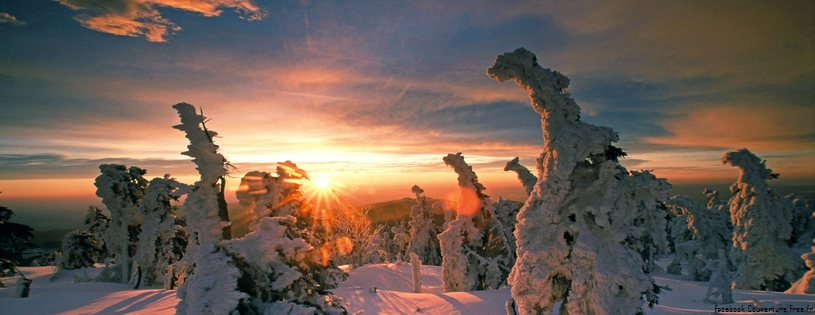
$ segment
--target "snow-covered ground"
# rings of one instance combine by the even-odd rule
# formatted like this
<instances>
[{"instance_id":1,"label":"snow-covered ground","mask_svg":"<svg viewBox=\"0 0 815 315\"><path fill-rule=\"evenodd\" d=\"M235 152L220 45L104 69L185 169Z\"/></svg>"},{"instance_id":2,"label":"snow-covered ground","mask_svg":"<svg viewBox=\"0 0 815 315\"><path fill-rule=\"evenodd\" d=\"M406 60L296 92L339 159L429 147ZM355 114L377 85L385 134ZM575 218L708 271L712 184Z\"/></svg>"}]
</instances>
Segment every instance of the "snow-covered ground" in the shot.
<instances>
[{"instance_id":1,"label":"snow-covered ground","mask_svg":"<svg viewBox=\"0 0 815 315\"><path fill-rule=\"evenodd\" d=\"M495 291L487 291L448 293L441 293L441 267L422 266L422 294L412 293L411 273L409 263L369 265L351 270L349 278L334 293L344 298L348 310L352 313L362 311L366 314L490 314L505 314L505 303L511 294L508 288ZM174 314L178 300L174 291L152 288L133 290L123 284L92 282L81 282L83 277L96 275L101 268L95 268L70 271L51 282L54 271L53 267L22 267L23 273L33 280L30 298L13 298L15 278L0 278L6 287L0 289L0 314ZM670 275L658 272L655 277L659 285L668 286L673 290L664 292L660 298L660 304L651 309L646 309L646 314L715 314L714 305L703 302L707 288L707 283L691 281L688 276ZM734 303L726 306L746 309L755 304L754 300L764 307L787 307L815 308L815 295L804 295L744 290L733 290ZM749 311L725 314L755 314ZM669 260L663 260L663 267ZM803 312L786 312L794 314Z\"/></svg>"}]
</instances>

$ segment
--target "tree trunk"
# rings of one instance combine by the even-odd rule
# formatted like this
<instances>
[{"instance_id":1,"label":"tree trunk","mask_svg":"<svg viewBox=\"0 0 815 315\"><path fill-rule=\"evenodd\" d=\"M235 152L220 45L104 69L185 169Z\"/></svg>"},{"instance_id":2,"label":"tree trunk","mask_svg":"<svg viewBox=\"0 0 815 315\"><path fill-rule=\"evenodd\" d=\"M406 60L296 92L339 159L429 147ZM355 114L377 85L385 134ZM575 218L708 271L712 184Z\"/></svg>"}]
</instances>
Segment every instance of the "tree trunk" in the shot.
<instances>
[{"instance_id":1,"label":"tree trunk","mask_svg":"<svg viewBox=\"0 0 815 315\"><path fill-rule=\"evenodd\" d=\"M226 181L224 177L220 177L220 188L218 191L218 200L217 200L219 211L219 216L222 222L230 222L229 218L228 209L228 205L225 198ZM229 240L232 238L231 225L225 225L222 231L222 235L224 240Z\"/></svg>"}]
</instances>

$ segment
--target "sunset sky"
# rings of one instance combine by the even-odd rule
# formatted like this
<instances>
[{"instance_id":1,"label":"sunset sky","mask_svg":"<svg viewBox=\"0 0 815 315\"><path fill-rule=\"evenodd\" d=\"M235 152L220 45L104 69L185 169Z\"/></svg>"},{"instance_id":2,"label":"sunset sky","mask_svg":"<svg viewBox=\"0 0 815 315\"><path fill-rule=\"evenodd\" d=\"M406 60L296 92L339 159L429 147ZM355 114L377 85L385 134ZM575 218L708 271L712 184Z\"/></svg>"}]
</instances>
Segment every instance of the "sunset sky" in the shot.
<instances>
[{"instance_id":1,"label":"sunset sky","mask_svg":"<svg viewBox=\"0 0 815 315\"><path fill-rule=\"evenodd\" d=\"M13 0L0 2L0 192L0 205L21 205L22 200L53 198L84 198L98 202L93 184L100 163L115 163L145 167L148 179L168 173L190 184L196 180L194 165L181 153L188 145L183 133L170 127L180 122L171 105L185 101L203 109L222 152L238 169L230 183L236 187L243 173L253 170L273 170L276 162L290 160L315 176L327 176L336 189L358 204L412 196L409 188L417 184L439 199L456 191L455 173L441 162L444 154L462 152L492 196L523 199L523 189L513 174L502 171L505 163L516 156L531 170L542 149L540 116L532 110L527 93L510 82L500 84L484 74L497 55L523 47L537 54L541 66L559 71L571 78L570 94L581 107L583 121L611 127L621 135L619 145L629 154L621 163L630 170L647 169L675 184L735 182L739 170L719 162L725 152L747 147L782 176L777 183L808 184L815 180L815 1L416 1L84 0Z\"/></svg>"}]
</instances>

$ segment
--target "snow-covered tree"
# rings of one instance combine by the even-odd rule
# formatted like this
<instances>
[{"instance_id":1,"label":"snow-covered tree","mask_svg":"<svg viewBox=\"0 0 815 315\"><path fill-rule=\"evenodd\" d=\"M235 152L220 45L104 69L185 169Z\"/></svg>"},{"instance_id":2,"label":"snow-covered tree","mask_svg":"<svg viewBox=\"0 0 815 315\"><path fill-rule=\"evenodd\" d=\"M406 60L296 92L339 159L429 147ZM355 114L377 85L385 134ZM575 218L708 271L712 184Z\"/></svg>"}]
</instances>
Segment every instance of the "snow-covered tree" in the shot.
<instances>
[{"instance_id":1,"label":"snow-covered tree","mask_svg":"<svg viewBox=\"0 0 815 315\"><path fill-rule=\"evenodd\" d=\"M566 91L570 80L561 74L541 67L533 53L521 48L500 56L486 73L500 82L512 80L529 92L533 109L542 116L544 150L538 162L539 177L536 187L518 214L516 231L518 259L508 280L520 314L549 314L556 302L562 302L559 314L634 314L640 312L646 295L649 306L656 302L656 287L639 252L630 241L647 234L647 226L656 226L659 222L649 222L657 213L664 186L655 180L631 175L617 161L626 154L612 145L619 137L611 128L594 126L580 121L580 108Z\"/></svg>"},{"instance_id":2,"label":"snow-covered tree","mask_svg":"<svg viewBox=\"0 0 815 315\"><path fill-rule=\"evenodd\" d=\"M538 180L537 177L530 172L529 169L519 163L519 157L515 157L515 158L507 163L503 171L513 171L517 173L518 178L521 182L526 191L527 195L530 195L536 184Z\"/></svg>"},{"instance_id":3,"label":"snow-covered tree","mask_svg":"<svg viewBox=\"0 0 815 315\"><path fill-rule=\"evenodd\" d=\"M516 239L514 234L517 221L516 217L520 209L519 205L509 200L499 197L499 200L493 204L494 217L500 222L503 228L503 233L509 247L507 261L507 267L511 269L515 262L516 258Z\"/></svg>"},{"instance_id":4,"label":"snow-covered tree","mask_svg":"<svg viewBox=\"0 0 815 315\"><path fill-rule=\"evenodd\" d=\"M343 205L334 209L333 214L329 219L331 240L327 245L329 246L332 259L339 265L349 264L355 267L370 263L372 255L379 251L382 239L378 236L382 233L378 229L385 227L374 227L369 219L370 206L360 208ZM405 233L397 235L404 237L400 239L404 243L399 243L400 253L404 253L410 238L409 234Z\"/></svg>"},{"instance_id":5,"label":"snow-covered tree","mask_svg":"<svg viewBox=\"0 0 815 315\"><path fill-rule=\"evenodd\" d=\"M395 255L394 259L397 261L403 261L407 259L406 254L407 249L410 242L410 238L409 229L404 221L400 220L391 228L392 242L393 250L395 251Z\"/></svg>"},{"instance_id":6,"label":"snow-covered tree","mask_svg":"<svg viewBox=\"0 0 815 315\"><path fill-rule=\"evenodd\" d=\"M302 185L301 181L309 178L306 172L300 169L291 160L278 164L275 174L258 171L249 172L243 177L236 195L242 206L253 209L254 215L254 220L249 226L252 231L258 222L265 217L288 216L295 216L300 222L310 218L310 206L302 201L303 193L299 190Z\"/></svg>"},{"instance_id":7,"label":"snow-covered tree","mask_svg":"<svg viewBox=\"0 0 815 315\"><path fill-rule=\"evenodd\" d=\"M790 288L785 293L804 294L815 294L815 246L811 247L811 252L803 254L801 257L804 260L805 264L809 270L803 276L803 277L794 282ZM815 242L815 238L811 241Z\"/></svg>"},{"instance_id":8,"label":"snow-covered tree","mask_svg":"<svg viewBox=\"0 0 815 315\"><path fill-rule=\"evenodd\" d=\"M218 146L213 143L212 138L218 134L204 127L205 116L197 114L192 104L180 103L173 106L178 112L182 124L173 127L184 132L190 143L187 151L182 154L192 157L201 178L190 188L184 203L184 210L187 215L187 231L189 235L189 241L184 259L187 264L186 269L191 273L177 290L177 294L181 301L176 305L177 314L229 314L237 310L240 302L250 297L245 293L237 290L238 280L241 275L232 258L227 255L221 242L227 234L226 229L231 222L223 220L219 202L222 196L223 179L227 172L228 161L218 152Z\"/></svg>"},{"instance_id":9,"label":"snow-covered tree","mask_svg":"<svg viewBox=\"0 0 815 315\"><path fill-rule=\"evenodd\" d=\"M429 265L441 265L441 256L439 248L439 242L434 221L434 215L433 210L422 189L418 185L413 185L412 190L416 197L417 204L412 206L410 215L411 219L409 223L410 227L410 239L408 253L416 253L424 264Z\"/></svg>"},{"instance_id":10,"label":"snow-covered tree","mask_svg":"<svg viewBox=\"0 0 815 315\"><path fill-rule=\"evenodd\" d=\"M0 206L0 262L6 261L14 265L19 265L22 261L22 253L26 250L35 247L32 242L33 236L32 231L34 229L27 225L9 221L14 214L14 212L6 207ZM8 269L6 268L0 268L1 269Z\"/></svg>"},{"instance_id":11,"label":"snow-covered tree","mask_svg":"<svg viewBox=\"0 0 815 315\"><path fill-rule=\"evenodd\" d=\"M99 259L100 246L92 233L80 230L75 230L65 236L62 241L62 255L58 264L58 270L71 270L92 267Z\"/></svg>"},{"instance_id":12,"label":"snow-covered tree","mask_svg":"<svg viewBox=\"0 0 815 315\"><path fill-rule=\"evenodd\" d=\"M733 233L728 226L728 212L708 208L687 196L679 195L671 198L668 203L675 213L682 213L687 219L687 227L691 233L691 239L675 245L679 256L688 263L688 271L695 281L708 281L713 271L705 268L709 259L717 259L719 250L730 249Z\"/></svg>"},{"instance_id":13,"label":"snow-covered tree","mask_svg":"<svg viewBox=\"0 0 815 315\"><path fill-rule=\"evenodd\" d=\"M620 190L628 192L630 198L617 200L621 203L628 203L619 207L621 208L636 205L637 212L634 217L631 228L627 231L628 235L625 244L639 253L644 262L647 273L653 271L656 266L656 259L660 254L668 252L668 235L666 230L668 213L666 204L671 186L665 178L659 178L647 171L631 171L629 176L622 179L623 186Z\"/></svg>"},{"instance_id":14,"label":"snow-covered tree","mask_svg":"<svg viewBox=\"0 0 815 315\"><path fill-rule=\"evenodd\" d=\"M105 233L105 245L116 261L114 276L108 280L117 280L127 284L130 280L133 258L136 253L139 235L141 231L141 216L138 209L148 183L143 177L147 170L133 166L129 167L117 164L103 164L99 166L101 173L95 180L96 195L101 198L103 203L111 214L109 226Z\"/></svg>"},{"instance_id":15,"label":"snow-covered tree","mask_svg":"<svg viewBox=\"0 0 815 315\"><path fill-rule=\"evenodd\" d=\"M734 229L731 258L736 269L735 288L742 289L755 289L779 291L785 290L803 273L804 267L798 255L789 247L793 228L791 224L793 218L793 205L791 201L781 196L767 185L767 180L779 177L766 167L765 162L746 149L726 153L722 158L722 163L740 168L739 180L729 188L735 194L729 201L731 219Z\"/></svg>"},{"instance_id":16,"label":"snow-covered tree","mask_svg":"<svg viewBox=\"0 0 815 315\"><path fill-rule=\"evenodd\" d=\"M179 198L172 193L181 185L168 175L163 178L155 178L151 180L145 192L144 198L140 208L140 213L142 217L142 231L139 237L138 249L134 262L138 264L140 279L136 283L137 288L140 283L150 286L165 282L168 266L180 261L184 254L183 250L179 251L179 243L187 244L183 237L187 235L177 223L174 206L170 202Z\"/></svg>"},{"instance_id":17,"label":"snow-covered tree","mask_svg":"<svg viewBox=\"0 0 815 315\"><path fill-rule=\"evenodd\" d=\"M110 219L102 211L102 210L94 206L89 206L88 211L84 219L83 224L85 231L89 232L94 238L99 246L100 251L98 255L99 259L105 259L109 254L104 239L105 234L110 224Z\"/></svg>"},{"instance_id":18,"label":"snow-covered tree","mask_svg":"<svg viewBox=\"0 0 815 315\"><path fill-rule=\"evenodd\" d=\"M707 208L712 209L723 211L727 214L727 219L729 223L729 209L726 202L721 201L719 197L719 192L716 190L711 190L706 187L703 191L703 193L706 197L708 201Z\"/></svg>"},{"instance_id":19,"label":"snow-covered tree","mask_svg":"<svg viewBox=\"0 0 815 315\"><path fill-rule=\"evenodd\" d=\"M791 223L793 230L791 234L790 242L796 250L805 249L812 243L808 240L815 238L815 221L813 209L806 200L791 194L785 197L793 203L793 219Z\"/></svg>"},{"instance_id":20,"label":"snow-covered tree","mask_svg":"<svg viewBox=\"0 0 815 315\"><path fill-rule=\"evenodd\" d=\"M451 167L458 175L458 184L460 192L456 210L457 214L456 219L449 223L446 230L439 235L442 257L442 283L444 292L467 291L490 289L496 289L505 283L508 275L511 253L501 222L495 218L492 212L493 203L484 192L485 188L479 181L472 169L465 161L461 153L447 155L443 159L445 164Z\"/></svg>"},{"instance_id":21,"label":"snow-covered tree","mask_svg":"<svg viewBox=\"0 0 815 315\"><path fill-rule=\"evenodd\" d=\"M717 254L718 258L716 261L708 265L708 269L711 269L712 273L709 282L709 286L704 301L708 303L717 303L710 298L716 298L721 297L721 304L730 304L734 303L732 296L732 283L731 279L732 273L729 267L729 260L726 255L724 249L719 249Z\"/></svg>"},{"instance_id":22,"label":"snow-covered tree","mask_svg":"<svg viewBox=\"0 0 815 315\"><path fill-rule=\"evenodd\" d=\"M344 275L329 258L326 252L328 245L320 238L314 237L310 226L300 227L298 219L309 220L306 215L311 213L310 206L303 201L303 196L299 189L303 179L308 179L308 174L290 161L279 163L275 175L266 172L252 171L243 177L237 195L242 205L252 209L255 217L249 228L253 230L243 238L226 241L226 250L236 263L241 274L238 289L248 295L249 299L241 305L242 312L293 314L340 314L346 312L328 290L334 288ZM320 243L322 247L314 247L315 243ZM365 247L357 251L364 253Z\"/></svg>"}]
</instances>

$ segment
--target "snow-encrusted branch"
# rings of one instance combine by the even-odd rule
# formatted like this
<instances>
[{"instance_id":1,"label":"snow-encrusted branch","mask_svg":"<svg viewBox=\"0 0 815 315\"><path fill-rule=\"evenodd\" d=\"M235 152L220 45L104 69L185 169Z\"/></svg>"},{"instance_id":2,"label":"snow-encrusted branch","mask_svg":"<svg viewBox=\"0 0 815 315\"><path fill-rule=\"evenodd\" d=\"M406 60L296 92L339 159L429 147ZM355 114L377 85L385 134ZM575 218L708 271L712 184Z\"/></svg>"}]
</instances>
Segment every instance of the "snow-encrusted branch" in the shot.
<instances>
[{"instance_id":1,"label":"snow-encrusted branch","mask_svg":"<svg viewBox=\"0 0 815 315\"><path fill-rule=\"evenodd\" d=\"M518 178L521 182L526 191L527 195L530 195L536 184L538 180L537 177L530 172L529 169L519 163L519 157L516 157L512 160L507 162L504 171L513 171L517 173Z\"/></svg>"}]
</instances>

